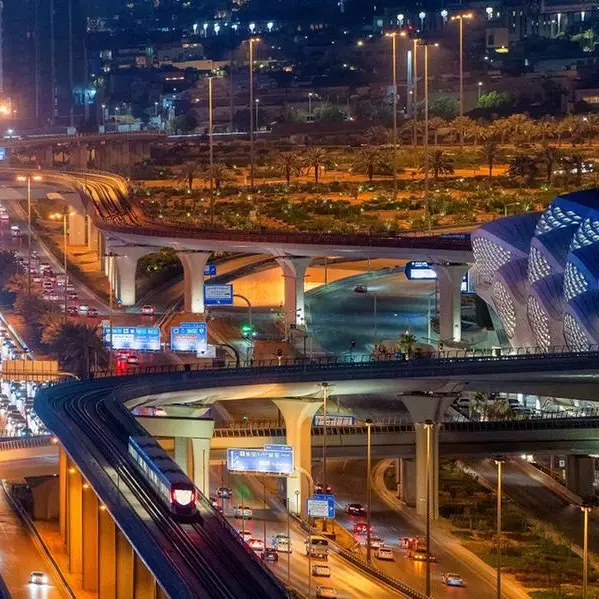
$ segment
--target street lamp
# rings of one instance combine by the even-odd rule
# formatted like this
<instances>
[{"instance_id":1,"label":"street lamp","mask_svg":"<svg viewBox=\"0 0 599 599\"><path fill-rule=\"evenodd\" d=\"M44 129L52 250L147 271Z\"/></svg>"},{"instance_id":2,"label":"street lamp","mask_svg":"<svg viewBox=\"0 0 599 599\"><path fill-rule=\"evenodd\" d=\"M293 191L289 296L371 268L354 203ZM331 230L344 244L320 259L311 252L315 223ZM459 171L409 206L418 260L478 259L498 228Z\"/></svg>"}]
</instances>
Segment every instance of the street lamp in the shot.
<instances>
[{"instance_id":1,"label":"street lamp","mask_svg":"<svg viewBox=\"0 0 599 599\"><path fill-rule=\"evenodd\" d=\"M254 104L253 71L253 49L254 43L259 42L260 38L251 37L248 41L249 45L249 101L250 123L250 188L253 189L254 185L254 165L255 159L254 136L254 114L252 108ZM253 30L251 26L254 24L250 24L253 33Z\"/></svg>"},{"instance_id":2,"label":"street lamp","mask_svg":"<svg viewBox=\"0 0 599 599\"><path fill-rule=\"evenodd\" d=\"M459 98L459 116L463 118L463 25L464 19L468 20L473 18L473 13L464 13L452 16L451 21L459 21L459 85L460 89ZM463 138L464 134L463 127L460 127L460 147L463 147Z\"/></svg>"},{"instance_id":3,"label":"street lamp","mask_svg":"<svg viewBox=\"0 0 599 599\"><path fill-rule=\"evenodd\" d=\"M260 130L259 121L259 105L260 101L257 97L255 100L255 126L256 130Z\"/></svg>"},{"instance_id":4,"label":"street lamp","mask_svg":"<svg viewBox=\"0 0 599 599\"><path fill-rule=\"evenodd\" d=\"M249 366L250 351L251 350L254 332L253 329L253 317L252 306L250 300L245 296L241 294L233 294L233 297L236 297L242 300L247 304L249 311L249 334L247 338L248 340L248 347L247 351L246 360Z\"/></svg>"},{"instance_id":5,"label":"street lamp","mask_svg":"<svg viewBox=\"0 0 599 599\"><path fill-rule=\"evenodd\" d=\"M424 26L424 20L426 16L426 13L423 11L421 11L418 16L419 16L421 24L421 28L420 26L421 31L423 30Z\"/></svg>"},{"instance_id":6,"label":"street lamp","mask_svg":"<svg viewBox=\"0 0 599 599\"><path fill-rule=\"evenodd\" d=\"M309 92L308 95L308 118L309 122L311 122L312 112L312 100L313 92Z\"/></svg>"},{"instance_id":7,"label":"street lamp","mask_svg":"<svg viewBox=\"0 0 599 599\"><path fill-rule=\"evenodd\" d=\"M482 91L483 83L482 81L479 81L477 85L477 89L478 93L477 96L477 100L481 101L480 100Z\"/></svg>"},{"instance_id":8,"label":"street lamp","mask_svg":"<svg viewBox=\"0 0 599 599\"><path fill-rule=\"evenodd\" d=\"M327 412L328 404L329 382L322 382L321 385L323 392L323 446L322 450L323 470L323 485L326 492L327 478L327 462L326 458L327 444ZM323 521L323 532L327 532L327 520L326 517Z\"/></svg>"},{"instance_id":9,"label":"street lamp","mask_svg":"<svg viewBox=\"0 0 599 599\"><path fill-rule=\"evenodd\" d=\"M392 54L392 64L393 108L393 198L395 199L397 195L397 63L396 38L398 34L403 37L407 36L404 31L398 32L395 31L385 34L392 39L392 44L391 48Z\"/></svg>"},{"instance_id":10,"label":"street lamp","mask_svg":"<svg viewBox=\"0 0 599 599\"><path fill-rule=\"evenodd\" d=\"M367 549L367 561L369 565L372 559L371 554L371 428L373 423L372 419L366 419L367 433L367 478L366 482L367 500L367 529L366 533Z\"/></svg>"},{"instance_id":11,"label":"street lamp","mask_svg":"<svg viewBox=\"0 0 599 599\"><path fill-rule=\"evenodd\" d=\"M28 268L27 279L28 297L31 298L31 243L32 239L31 216L31 181L41 181L42 179L41 175L33 175L30 174L26 175L20 175L16 177L19 182L27 182L27 213L28 235Z\"/></svg>"},{"instance_id":12,"label":"street lamp","mask_svg":"<svg viewBox=\"0 0 599 599\"><path fill-rule=\"evenodd\" d=\"M68 311L68 271L67 250L67 246L68 216L75 213L70 213L68 207L64 206L61 213L55 213L50 215L50 218L54 220L58 220L62 218L63 222L63 229L64 261L63 265L64 273L64 322L67 323Z\"/></svg>"},{"instance_id":13,"label":"street lamp","mask_svg":"<svg viewBox=\"0 0 599 599\"><path fill-rule=\"evenodd\" d=\"M417 131L418 109L417 99L418 65L417 56L418 42L418 38L413 38L413 84L412 88L413 94L412 93L413 113L413 145L416 146L417 144Z\"/></svg>"},{"instance_id":14,"label":"street lamp","mask_svg":"<svg viewBox=\"0 0 599 599\"><path fill-rule=\"evenodd\" d=\"M497 599L501 599L501 545L502 523L502 466L505 460L504 458L496 458L495 462L497 466L497 486L496 531L497 573Z\"/></svg>"},{"instance_id":15,"label":"street lamp","mask_svg":"<svg viewBox=\"0 0 599 599\"><path fill-rule=\"evenodd\" d=\"M582 598L587 599L588 587L588 526L589 514L592 510L592 506L588 504L584 504L580 507L583 513L584 522L583 535L583 593Z\"/></svg>"},{"instance_id":16,"label":"street lamp","mask_svg":"<svg viewBox=\"0 0 599 599\"><path fill-rule=\"evenodd\" d=\"M209 153L210 175L210 185L211 191L213 188L213 177L214 173L213 164L213 76L208 77L208 82L209 126Z\"/></svg>"},{"instance_id":17,"label":"street lamp","mask_svg":"<svg viewBox=\"0 0 599 599\"><path fill-rule=\"evenodd\" d=\"M431 434L434 424L431 420L427 420L424 424L426 435L426 516L426 588L425 595L430 598L431 589L430 544L431 521L431 484L430 484L432 472L431 463Z\"/></svg>"}]
</instances>

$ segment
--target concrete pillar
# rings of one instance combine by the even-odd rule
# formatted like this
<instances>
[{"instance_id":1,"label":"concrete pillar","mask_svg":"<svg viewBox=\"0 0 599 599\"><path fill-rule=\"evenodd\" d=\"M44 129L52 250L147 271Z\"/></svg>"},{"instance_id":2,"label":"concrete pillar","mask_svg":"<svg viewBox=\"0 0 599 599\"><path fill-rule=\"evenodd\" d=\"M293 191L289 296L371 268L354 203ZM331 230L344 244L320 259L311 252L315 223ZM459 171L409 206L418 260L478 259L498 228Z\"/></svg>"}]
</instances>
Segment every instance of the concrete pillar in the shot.
<instances>
[{"instance_id":1,"label":"concrete pillar","mask_svg":"<svg viewBox=\"0 0 599 599\"><path fill-rule=\"evenodd\" d=\"M48 168L53 168L53 149L52 145L46 145L36 151L36 156L38 163L41 167Z\"/></svg>"},{"instance_id":2,"label":"concrete pillar","mask_svg":"<svg viewBox=\"0 0 599 599\"><path fill-rule=\"evenodd\" d=\"M425 423L431 423L430 444L430 461L429 476L431 495L431 518L438 519L438 502L439 450L439 442L438 423L442 421L447 409L455 399L455 394L437 394L433 395L424 393L420 395L400 395L401 399L408 410L415 424L416 446L416 494L415 498L417 513L422 516L426 516L427 452L427 436Z\"/></svg>"},{"instance_id":3,"label":"concrete pillar","mask_svg":"<svg viewBox=\"0 0 599 599\"><path fill-rule=\"evenodd\" d=\"M124 247L113 248L116 279L115 290L117 296L123 306L133 306L136 302L136 292L135 285L137 264L140 258L148 254L158 251L158 248L143 246L128 246Z\"/></svg>"},{"instance_id":4,"label":"concrete pillar","mask_svg":"<svg viewBox=\"0 0 599 599\"><path fill-rule=\"evenodd\" d=\"M184 276L184 308L185 312L201 314L204 313L204 268L211 254L207 252L179 251L177 254L183 266Z\"/></svg>"},{"instance_id":5,"label":"concrete pillar","mask_svg":"<svg viewBox=\"0 0 599 599\"><path fill-rule=\"evenodd\" d=\"M66 535L67 497L68 458L64 449L61 445L59 448L59 522L62 541L65 546L67 539Z\"/></svg>"},{"instance_id":6,"label":"concrete pillar","mask_svg":"<svg viewBox=\"0 0 599 599\"><path fill-rule=\"evenodd\" d=\"M284 300L285 322L287 326L293 325L300 326L305 324L304 282L306 270L313 258L309 257L291 257L281 257L276 259L278 263L282 268L284 280Z\"/></svg>"},{"instance_id":7,"label":"concrete pillar","mask_svg":"<svg viewBox=\"0 0 599 599\"><path fill-rule=\"evenodd\" d=\"M86 144L82 143L78 143L75 145L71 146L70 155L70 162L71 166L77 169L87 169L88 166L89 152Z\"/></svg>"},{"instance_id":8,"label":"concrete pillar","mask_svg":"<svg viewBox=\"0 0 599 599\"><path fill-rule=\"evenodd\" d=\"M156 587L155 581L153 576L138 556L137 554L134 554L134 586L132 599L154 599L156 595L155 587Z\"/></svg>"},{"instance_id":9,"label":"concrete pillar","mask_svg":"<svg viewBox=\"0 0 599 599\"><path fill-rule=\"evenodd\" d=\"M574 493L579 496L584 500L589 500L595 496L594 485L594 459L588 456L567 456L566 469L566 480L567 488Z\"/></svg>"},{"instance_id":10,"label":"concrete pillar","mask_svg":"<svg viewBox=\"0 0 599 599\"><path fill-rule=\"evenodd\" d=\"M181 469L189 476L190 468L190 457L188 439L184 437L174 437L174 460Z\"/></svg>"},{"instance_id":11,"label":"concrete pillar","mask_svg":"<svg viewBox=\"0 0 599 599\"><path fill-rule=\"evenodd\" d=\"M89 248L99 254L99 239L100 233L93 223L92 219L88 215L87 222L87 244Z\"/></svg>"},{"instance_id":12,"label":"concrete pillar","mask_svg":"<svg viewBox=\"0 0 599 599\"><path fill-rule=\"evenodd\" d=\"M416 504L416 465L414 459L399 458L399 468L400 472L399 477L399 484L398 495L401 500L408 505L414 507Z\"/></svg>"},{"instance_id":13,"label":"concrete pillar","mask_svg":"<svg viewBox=\"0 0 599 599\"><path fill-rule=\"evenodd\" d=\"M83 550L82 584L84 591L94 592L98 592L99 540L99 502L97 496L88 484L84 482L83 489Z\"/></svg>"},{"instance_id":14,"label":"concrete pillar","mask_svg":"<svg viewBox=\"0 0 599 599\"><path fill-rule=\"evenodd\" d=\"M305 514L306 500L313 492L311 477L311 462L312 458L311 445L311 435L312 421L314 416L322 404L322 400L279 399L273 401L281 412L286 428L286 443L293 447L295 473L287 479L287 498L290 511L295 513Z\"/></svg>"},{"instance_id":15,"label":"concrete pillar","mask_svg":"<svg viewBox=\"0 0 599 599\"><path fill-rule=\"evenodd\" d=\"M116 599L130 599L134 598L134 552L128 540L121 531L117 527L116 532Z\"/></svg>"},{"instance_id":16,"label":"concrete pillar","mask_svg":"<svg viewBox=\"0 0 599 599\"><path fill-rule=\"evenodd\" d=\"M68 242L70 246L81 246L86 244L86 220L84 214L72 210L69 212L68 225Z\"/></svg>"},{"instance_id":17,"label":"concrete pillar","mask_svg":"<svg viewBox=\"0 0 599 599\"><path fill-rule=\"evenodd\" d=\"M468 270L468 265L464 264L451 264L447 265L435 264L433 268L437 274L439 294L439 316L440 338L442 342L461 342L461 286L463 278Z\"/></svg>"},{"instance_id":18,"label":"concrete pillar","mask_svg":"<svg viewBox=\"0 0 599 599\"><path fill-rule=\"evenodd\" d=\"M83 541L82 497L83 485L82 476L74 466L70 466L68 471L67 484L67 552L69 560L69 572L77 575L82 573Z\"/></svg>"},{"instance_id":19,"label":"concrete pillar","mask_svg":"<svg viewBox=\"0 0 599 599\"><path fill-rule=\"evenodd\" d=\"M98 553L99 557L98 594L98 599L116 599L116 526L112 517L108 511L104 506L100 506L99 515Z\"/></svg>"},{"instance_id":20,"label":"concrete pillar","mask_svg":"<svg viewBox=\"0 0 599 599\"><path fill-rule=\"evenodd\" d=\"M209 482L210 448L212 433L209 438L200 439L196 438L191 438L192 458L192 467L191 471L193 475L193 480L196 486L205 496L209 496Z\"/></svg>"}]
</instances>

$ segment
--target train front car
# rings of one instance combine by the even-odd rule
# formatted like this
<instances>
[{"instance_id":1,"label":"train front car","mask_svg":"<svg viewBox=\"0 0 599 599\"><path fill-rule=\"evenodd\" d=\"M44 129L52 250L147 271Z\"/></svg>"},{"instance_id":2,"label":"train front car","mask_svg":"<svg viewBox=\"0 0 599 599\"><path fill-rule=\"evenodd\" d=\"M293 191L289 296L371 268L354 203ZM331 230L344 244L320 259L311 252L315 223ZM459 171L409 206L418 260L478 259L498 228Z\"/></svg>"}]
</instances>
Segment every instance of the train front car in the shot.
<instances>
[{"instance_id":1,"label":"train front car","mask_svg":"<svg viewBox=\"0 0 599 599\"><path fill-rule=\"evenodd\" d=\"M148 436L129 437L128 451L138 467L159 496L164 504L176 520L182 522L197 522L201 520L196 504L197 496L197 491L193 483L152 437Z\"/></svg>"}]
</instances>

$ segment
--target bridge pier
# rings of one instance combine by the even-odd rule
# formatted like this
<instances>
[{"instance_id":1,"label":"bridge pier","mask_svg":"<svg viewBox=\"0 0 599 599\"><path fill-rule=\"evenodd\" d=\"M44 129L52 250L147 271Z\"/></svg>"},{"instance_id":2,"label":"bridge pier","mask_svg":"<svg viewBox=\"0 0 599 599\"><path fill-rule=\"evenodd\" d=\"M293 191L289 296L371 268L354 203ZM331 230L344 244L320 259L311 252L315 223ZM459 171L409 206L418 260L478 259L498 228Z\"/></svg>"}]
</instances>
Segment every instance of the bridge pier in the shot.
<instances>
[{"instance_id":1,"label":"bridge pier","mask_svg":"<svg viewBox=\"0 0 599 599\"><path fill-rule=\"evenodd\" d=\"M273 401L281 412L286 428L286 443L293 447L294 463L294 475L287 478L287 500L290 511L299 515L305 515L306 507L306 500L313 492L311 473L312 452L311 447L311 435L312 421L314 416L322 404L322 400L280 399Z\"/></svg>"},{"instance_id":2,"label":"bridge pier","mask_svg":"<svg viewBox=\"0 0 599 599\"><path fill-rule=\"evenodd\" d=\"M84 484L83 489L82 524L82 529L86 532L83 534L82 581L82 585L85 591L98 592L99 552L99 501L96 495L89 485Z\"/></svg>"},{"instance_id":3,"label":"bridge pier","mask_svg":"<svg viewBox=\"0 0 599 599\"><path fill-rule=\"evenodd\" d=\"M87 227L86 218L84 214L71 209L68 218L68 242L70 246L82 246L87 244Z\"/></svg>"},{"instance_id":4,"label":"bridge pier","mask_svg":"<svg viewBox=\"0 0 599 599\"><path fill-rule=\"evenodd\" d=\"M416 452L415 466L416 470L416 492L415 501L417 514L426 517L427 470L429 475L428 480L431 496L430 514L433 519L437 519L439 514L438 496L439 488L439 423L448 407L455 399L455 395L403 395L399 396L408 410L415 424Z\"/></svg>"},{"instance_id":5,"label":"bridge pier","mask_svg":"<svg viewBox=\"0 0 599 599\"><path fill-rule=\"evenodd\" d=\"M416 506L416 488L415 481L416 477L415 462L413 459L399 458L399 475L398 496L403 502L410 506Z\"/></svg>"},{"instance_id":6,"label":"bridge pier","mask_svg":"<svg viewBox=\"0 0 599 599\"><path fill-rule=\"evenodd\" d=\"M434 264L433 268L437 274L439 290L439 337L442 342L461 342L461 286L463 278L468 270L468 265L464 264Z\"/></svg>"},{"instance_id":7,"label":"bridge pier","mask_svg":"<svg viewBox=\"0 0 599 599\"><path fill-rule=\"evenodd\" d=\"M304 280L306 271L309 265L312 261L312 257L299 257L289 256L287 257L277 257L276 260L281 267L283 272L284 282L284 308L286 329L291 326L301 326L305 324Z\"/></svg>"},{"instance_id":8,"label":"bridge pier","mask_svg":"<svg viewBox=\"0 0 599 599\"><path fill-rule=\"evenodd\" d=\"M123 306L133 306L136 302L136 291L135 286L137 265L140 258L146 255L157 251L157 248L145 246L126 246L122 247L112 248L114 255L112 258L114 265L115 275L113 278L115 295L119 298Z\"/></svg>"},{"instance_id":9,"label":"bridge pier","mask_svg":"<svg viewBox=\"0 0 599 599\"><path fill-rule=\"evenodd\" d=\"M594 485L594 459L588 456L572 455L574 456L567 456L566 469L566 484L568 489L585 500L591 499L595 496Z\"/></svg>"},{"instance_id":10,"label":"bridge pier","mask_svg":"<svg viewBox=\"0 0 599 599\"><path fill-rule=\"evenodd\" d=\"M200 314L204 313L205 308L204 303L204 268L211 254L210 252L181 251L176 253L182 263L184 274L184 310L189 313Z\"/></svg>"}]
</instances>

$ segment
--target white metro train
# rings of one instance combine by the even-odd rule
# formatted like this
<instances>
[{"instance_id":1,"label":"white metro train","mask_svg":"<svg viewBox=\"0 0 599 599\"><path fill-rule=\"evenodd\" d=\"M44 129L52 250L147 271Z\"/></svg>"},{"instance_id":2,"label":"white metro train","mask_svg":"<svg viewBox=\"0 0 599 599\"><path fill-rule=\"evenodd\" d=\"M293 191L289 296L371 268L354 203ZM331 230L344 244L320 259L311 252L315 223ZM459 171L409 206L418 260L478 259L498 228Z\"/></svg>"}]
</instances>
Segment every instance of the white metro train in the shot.
<instances>
[{"instance_id":1,"label":"white metro train","mask_svg":"<svg viewBox=\"0 0 599 599\"><path fill-rule=\"evenodd\" d=\"M201 520L196 504L197 496L197 491L193 483L151 436L129 436L128 452L144 475L153 487L176 520L186 522L197 522Z\"/></svg>"}]
</instances>

